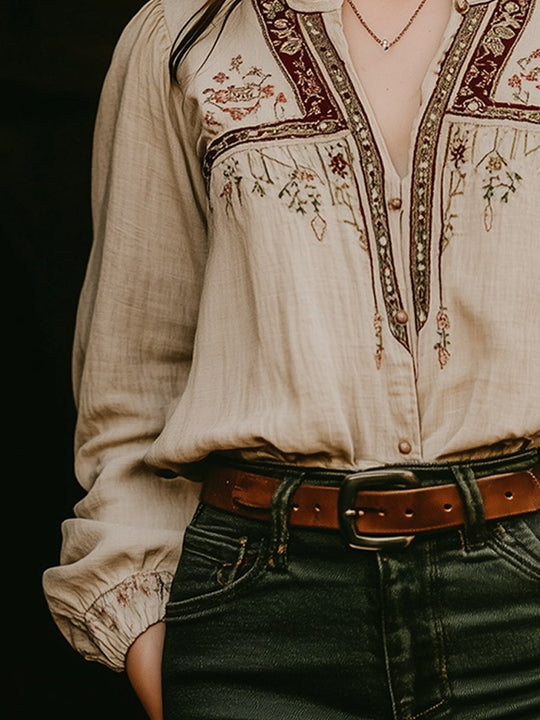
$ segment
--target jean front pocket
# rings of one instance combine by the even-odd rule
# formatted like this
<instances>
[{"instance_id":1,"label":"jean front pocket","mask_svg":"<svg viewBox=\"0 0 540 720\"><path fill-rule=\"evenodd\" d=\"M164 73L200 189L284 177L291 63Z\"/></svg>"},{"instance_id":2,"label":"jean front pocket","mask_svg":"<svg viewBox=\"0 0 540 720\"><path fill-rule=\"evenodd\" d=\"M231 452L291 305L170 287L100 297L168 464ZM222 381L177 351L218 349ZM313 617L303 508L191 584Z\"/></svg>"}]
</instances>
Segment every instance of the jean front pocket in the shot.
<instances>
[{"instance_id":1,"label":"jean front pocket","mask_svg":"<svg viewBox=\"0 0 540 720\"><path fill-rule=\"evenodd\" d=\"M167 607L167 618L172 619L203 612L222 604L250 587L265 571L267 565L266 558L266 538L248 536L225 527L201 526L193 523L186 530L181 556L171 590L171 594Z\"/></svg>"},{"instance_id":2,"label":"jean front pocket","mask_svg":"<svg viewBox=\"0 0 540 720\"><path fill-rule=\"evenodd\" d=\"M526 575L530 578L540 580L540 512L536 512L525 515L508 518L496 525L488 543L489 547L515 569Z\"/></svg>"}]
</instances>

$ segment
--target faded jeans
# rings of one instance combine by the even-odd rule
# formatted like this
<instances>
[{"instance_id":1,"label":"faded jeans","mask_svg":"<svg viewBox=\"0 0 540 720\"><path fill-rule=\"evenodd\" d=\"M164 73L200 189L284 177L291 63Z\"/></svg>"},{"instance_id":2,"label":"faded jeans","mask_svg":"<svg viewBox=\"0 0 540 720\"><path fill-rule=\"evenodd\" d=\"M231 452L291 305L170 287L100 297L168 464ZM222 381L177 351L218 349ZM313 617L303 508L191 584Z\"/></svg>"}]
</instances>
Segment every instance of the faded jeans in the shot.
<instances>
[{"instance_id":1,"label":"faded jeans","mask_svg":"<svg viewBox=\"0 0 540 720\"><path fill-rule=\"evenodd\" d=\"M165 720L477 720L540 720L540 516L536 513L485 523L477 508L471 507L467 527L417 536L408 548L378 552L350 549L338 531L288 528L286 509L291 487L299 485L299 469L257 464L254 469L284 476L274 502L272 523L248 519L201 505L187 531L168 607L163 672ZM487 463L472 463L465 471L446 466L434 475L432 466L415 466L426 485L458 481L472 506L478 499L474 477L530 467L539 460L536 450ZM331 472L310 473L309 483L337 484Z\"/></svg>"}]
</instances>

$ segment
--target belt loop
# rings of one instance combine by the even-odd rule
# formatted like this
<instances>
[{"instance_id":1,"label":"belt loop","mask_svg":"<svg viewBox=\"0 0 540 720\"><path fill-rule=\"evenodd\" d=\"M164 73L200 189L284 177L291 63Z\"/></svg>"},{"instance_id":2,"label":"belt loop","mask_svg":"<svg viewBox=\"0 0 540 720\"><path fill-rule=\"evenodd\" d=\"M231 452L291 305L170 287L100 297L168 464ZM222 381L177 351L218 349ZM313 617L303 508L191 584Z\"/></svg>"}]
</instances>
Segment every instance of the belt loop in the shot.
<instances>
[{"instance_id":1,"label":"belt loop","mask_svg":"<svg viewBox=\"0 0 540 720\"><path fill-rule=\"evenodd\" d=\"M287 568L287 555L289 536L289 518L293 495L302 483L306 473L287 469L273 496L271 509L272 521L270 554L268 564L274 570L284 572Z\"/></svg>"},{"instance_id":2,"label":"belt loop","mask_svg":"<svg viewBox=\"0 0 540 720\"><path fill-rule=\"evenodd\" d=\"M452 464L451 468L456 481L464 509L465 521L465 540L466 544L469 549L476 549L481 547L485 544L487 536L485 515L483 499L480 492L473 469L468 465L456 466Z\"/></svg>"}]
</instances>

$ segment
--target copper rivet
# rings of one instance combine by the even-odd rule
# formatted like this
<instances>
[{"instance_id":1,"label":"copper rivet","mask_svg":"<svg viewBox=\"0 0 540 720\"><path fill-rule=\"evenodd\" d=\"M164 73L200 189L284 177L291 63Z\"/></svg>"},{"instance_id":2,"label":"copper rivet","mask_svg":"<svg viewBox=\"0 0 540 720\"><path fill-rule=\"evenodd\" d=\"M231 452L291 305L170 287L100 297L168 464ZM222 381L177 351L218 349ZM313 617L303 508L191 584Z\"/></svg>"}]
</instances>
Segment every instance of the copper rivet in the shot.
<instances>
[{"instance_id":1,"label":"copper rivet","mask_svg":"<svg viewBox=\"0 0 540 720\"><path fill-rule=\"evenodd\" d=\"M393 210L400 210L402 206L402 202L401 198L397 197L389 199L389 207Z\"/></svg>"}]
</instances>

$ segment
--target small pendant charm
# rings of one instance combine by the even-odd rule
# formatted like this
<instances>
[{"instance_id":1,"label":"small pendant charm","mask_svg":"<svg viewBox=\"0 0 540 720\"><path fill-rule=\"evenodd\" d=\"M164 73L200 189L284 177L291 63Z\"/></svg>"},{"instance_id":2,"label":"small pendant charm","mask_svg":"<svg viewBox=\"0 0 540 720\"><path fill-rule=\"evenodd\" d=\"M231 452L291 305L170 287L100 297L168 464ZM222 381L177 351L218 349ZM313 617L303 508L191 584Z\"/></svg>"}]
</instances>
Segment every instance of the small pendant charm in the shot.
<instances>
[{"instance_id":1,"label":"small pendant charm","mask_svg":"<svg viewBox=\"0 0 540 720\"><path fill-rule=\"evenodd\" d=\"M381 43L383 50L386 51L389 49L390 45L389 41L385 39L383 39Z\"/></svg>"}]
</instances>

